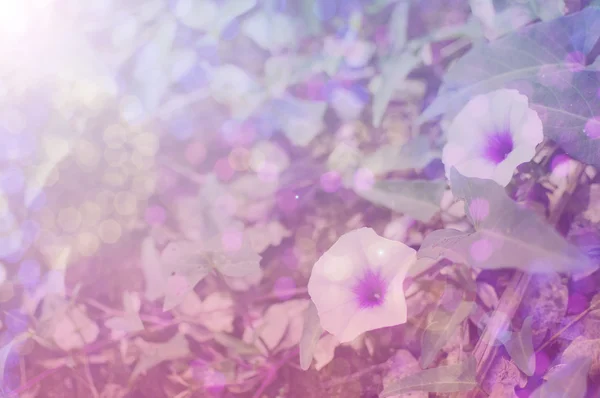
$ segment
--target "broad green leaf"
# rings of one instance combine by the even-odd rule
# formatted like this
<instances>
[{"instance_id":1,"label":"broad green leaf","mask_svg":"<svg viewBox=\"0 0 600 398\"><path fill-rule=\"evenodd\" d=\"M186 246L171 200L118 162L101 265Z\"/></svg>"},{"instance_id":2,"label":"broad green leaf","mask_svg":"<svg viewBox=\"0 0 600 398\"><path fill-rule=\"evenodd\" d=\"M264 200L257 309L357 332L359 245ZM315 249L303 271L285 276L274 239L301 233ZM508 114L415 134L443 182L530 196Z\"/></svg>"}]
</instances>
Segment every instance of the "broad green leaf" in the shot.
<instances>
[{"instance_id":1,"label":"broad green leaf","mask_svg":"<svg viewBox=\"0 0 600 398\"><path fill-rule=\"evenodd\" d=\"M469 315L473 308L473 302L462 301L453 312L449 312L440 307L433 313L429 324L423 334L421 347L422 351L420 361L419 361L422 368L428 367L433 361L438 353L454 334L459 326Z\"/></svg>"},{"instance_id":2,"label":"broad green leaf","mask_svg":"<svg viewBox=\"0 0 600 398\"><path fill-rule=\"evenodd\" d=\"M304 316L305 317L302 335L299 346L300 356L300 364L302 369L306 370L309 368L313 358L315 349L323 330L320 324L320 321L316 307L312 302L306 310Z\"/></svg>"},{"instance_id":3,"label":"broad green leaf","mask_svg":"<svg viewBox=\"0 0 600 398\"><path fill-rule=\"evenodd\" d=\"M597 268L590 259L556 232L553 227L535 213L518 205L509 198L503 188L491 180L464 177L453 168L450 177L454 196L465 201L465 211L475 230L474 232L462 232L451 229L437 230L426 236L418 253L418 257L440 258L445 257L451 260L486 269L515 268L528 272L546 273L551 272L567 272L584 271Z\"/></svg>"},{"instance_id":4,"label":"broad green leaf","mask_svg":"<svg viewBox=\"0 0 600 398\"><path fill-rule=\"evenodd\" d=\"M600 85L597 66L585 66L585 60L600 37L600 8L588 7L580 12L546 22L537 23L489 43L479 43L449 68L437 98L421 115L418 122L423 122L445 113L450 117L474 96L502 88L516 88L530 97L530 104L539 114L544 124L544 134L556 142L570 155L586 163L600 166L600 124L593 117L600 115L600 103L597 99L597 92Z\"/></svg>"},{"instance_id":5,"label":"broad green leaf","mask_svg":"<svg viewBox=\"0 0 600 398\"><path fill-rule=\"evenodd\" d=\"M240 355L255 356L260 354L260 351L254 345L244 342L244 341L225 333L215 333L214 338L218 343L234 351L235 353Z\"/></svg>"},{"instance_id":6,"label":"broad green leaf","mask_svg":"<svg viewBox=\"0 0 600 398\"><path fill-rule=\"evenodd\" d=\"M583 356L589 357L592 359L591 366L589 373L591 378L594 379L600 374L600 339L589 339L580 335L572 341L562 354L561 358L561 362L565 363L569 362L578 357Z\"/></svg>"},{"instance_id":7,"label":"broad green leaf","mask_svg":"<svg viewBox=\"0 0 600 398\"><path fill-rule=\"evenodd\" d=\"M189 241L175 241L168 244L161 254L161 263L166 272L167 278L165 289L165 298L163 306L163 311L167 311L177 306L192 289L211 272L211 264L210 259L207 253L198 249L197 243Z\"/></svg>"},{"instance_id":8,"label":"broad green leaf","mask_svg":"<svg viewBox=\"0 0 600 398\"><path fill-rule=\"evenodd\" d=\"M180 303L184 296L189 292L214 269L225 276L238 278L248 276L260 272L260 262L261 256L256 253L245 243L235 251L223 247L219 239L212 239L207 242L175 241L168 244L161 254L161 260L168 276L165 299L163 307L165 311L173 308Z\"/></svg>"},{"instance_id":9,"label":"broad green leaf","mask_svg":"<svg viewBox=\"0 0 600 398\"><path fill-rule=\"evenodd\" d=\"M547 381L535 390L530 398L585 398L587 390L587 376L592 360L590 357L582 356L574 359L565 364L559 365L555 370L551 370L548 374Z\"/></svg>"},{"instance_id":10,"label":"broad green leaf","mask_svg":"<svg viewBox=\"0 0 600 398\"><path fill-rule=\"evenodd\" d=\"M465 391L469 391L477 386L476 378L476 362L474 356L469 356L468 359L456 365L445 366L424 370L406 377L387 387L378 397L384 398L406 393L413 391L420 391L444 393Z\"/></svg>"},{"instance_id":11,"label":"broad green leaf","mask_svg":"<svg viewBox=\"0 0 600 398\"><path fill-rule=\"evenodd\" d=\"M589 7L580 12L547 22L536 24L492 42L478 44L450 67L445 76L437 98L422 114L418 121L423 122L449 111L459 109L473 96L504 87L509 83L522 79L536 81L543 71L552 67L581 66L573 60L568 60L567 55L575 50L585 54L589 53L600 36L600 8Z\"/></svg>"},{"instance_id":12,"label":"broad green leaf","mask_svg":"<svg viewBox=\"0 0 600 398\"><path fill-rule=\"evenodd\" d=\"M432 160L439 157L439 153L432 149L428 138L424 136L418 136L401 146L395 145L386 145L381 147L373 153L365 157L360 167L369 169L373 174L378 175L394 171L412 169L421 169L428 165Z\"/></svg>"},{"instance_id":13,"label":"broad green leaf","mask_svg":"<svg viewBox=\"0 0 600 398\"><path fill-rule=\"evenodd\" d=\"M10 342L0 349L0 392L4 392L3 388L4 384L4 378L6 362L10 353L16 345L25 340L31 336L31 332L24 332L14 337Z\"/></svg>"},{"instance_id":14,"label":"broad green leaf","mask_svg":"<svg viewBox=\"0 0 600 398\"><path fill-rule=\"evenodd\" d=\"M536 15L543 21L548 21L565 15L567 7L564 0L529 0L529 4L533 10Z\"/></svg>"},{"instance_id":15,"label":"broad green leaf","mask_svg":"<svg viewBox=\"0 0 600 398\"><path fill-rule=\"evenodd\" d=\"M406 43L408 31L408 21L410 6L410 0L400 0L395 6L391 15L388 28L388 35L392 43L391 52L395 53L402 49Z\"/></svg>"},{"instance_id":16,"label":"broad green leaf","mask_svg":"<svg viewBox=\"0 0 600 398\"><path fill-rule=\"evenodd\" d=\"M529 376L532 376L535 370L535 356L533 348L532 331L532 317L527 317L523 323L522 328L519 332L513 332L510 338L504 345L508 353L517 367L524 373Z\"/></svg>"},{"instance_id":17,"label":"broad green leaf","mask_svg":"<svg viewBox=\"0 0 600 398\"><path fill-rule=\"evenodd\" d=\"M376 128L380 126L388 105L392 98L398 86L408 75L411 71L421 63L421 59L408 50L392 57L384 62L378 88L374 94L373 103L373 124Z\"/></svg>"},{"instance_id":18,"label":"broad green leaf","mask_svg":"<svg viewBox=\"0 0 600 398\"><path fill-rule=\"evenodd\" d=\"M421 221L429 221L433 215L439 211L441 199L446 186L445 181L441 180L428 181L428 180L396 180L377 181L371 188L364 190L356 190L357 194L373 203L410 216Z\"/></svg>"},{"instance_id":19,"label":"broad green leaf","mask_svg":"<svg viewBox=\"0 0 600 398\"><path fill-rule=\"evenodd\" d=\"M191 353L187 340L184 335L177 333L174 337L167 341L162 343L151 343L140 339L135 342L139 347L141 354L131 374L130 380L134 380L138 376L162 362L184 358Z\"/></svg>"}]
</instances>

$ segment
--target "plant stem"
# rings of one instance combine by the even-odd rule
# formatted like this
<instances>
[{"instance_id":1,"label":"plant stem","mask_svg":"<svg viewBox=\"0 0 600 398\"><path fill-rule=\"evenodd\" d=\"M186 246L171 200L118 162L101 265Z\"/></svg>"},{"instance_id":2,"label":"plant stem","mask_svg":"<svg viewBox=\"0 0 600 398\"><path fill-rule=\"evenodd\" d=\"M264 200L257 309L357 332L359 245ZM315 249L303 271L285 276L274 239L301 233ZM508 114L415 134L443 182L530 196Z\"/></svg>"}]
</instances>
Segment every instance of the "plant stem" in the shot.
<instances>
[{"instance_id":1,"label":"plant stem","mask_svg":"<svg viewBox=\"0 0 600 398\"><path fill-rule=\"evenodd\" d=\"M512 319L520 305L531 279L531 275L521 271L515 271L511 280L508 286L501 297L499 303L483 333L476 345L472 354L477 359L477 379L480 384L485 380L487 373L490 369L496 356L499 346L494 344L499 333L509 327ZM585 164L578 163L560 198L549 215L548 220L551 224L556 224L560 218L571 196L575 190L581 176L585 169ZM474 390L461 395L470 398L476 398L481 396L481 391Z\"/></svg>"}]
</instances>

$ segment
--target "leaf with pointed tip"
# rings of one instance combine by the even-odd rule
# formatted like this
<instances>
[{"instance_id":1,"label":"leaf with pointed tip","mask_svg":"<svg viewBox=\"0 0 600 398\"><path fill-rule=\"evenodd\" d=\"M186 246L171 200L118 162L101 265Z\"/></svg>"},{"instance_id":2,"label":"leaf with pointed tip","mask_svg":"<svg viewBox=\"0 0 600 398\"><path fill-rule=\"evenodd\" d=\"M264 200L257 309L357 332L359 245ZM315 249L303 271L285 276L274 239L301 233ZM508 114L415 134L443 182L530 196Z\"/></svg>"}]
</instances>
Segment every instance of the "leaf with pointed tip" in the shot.
<instances>
[{"instance_id":1,"label":"leaf with pointed tip","mask_svg":"<svg viewBox=\"0 0 600 398\"><path fill-rule=\"evenodd\" d=\"M392 12L388 28L388 37L392 40L391 51L392 53L396 53L403 48L407 40L409 12L410 8L410 0L400 0L395 6Z\"/></svg>"},{"instance_id":2,"label":"leaf with pointed tip","mask_svg":"<svg viewBox=\"0 0 600 398\"><path fill-rule=\"evenodd\" d=\"M410 72L421 63L421 59L410 52L406 51L398 55L394 55L383 64L381 78L378 88L374 94L373 103L373 124L376 128L380 126L389 103L392 99L399 84L404 81Z\"/></svg>"},{"instance_id":3,"label":"leaf with pointed tip","mask_svg":"<svg viewBox=\"0 0 600 398\"><path fill-rule=\"evenodd\" d=\"M124 316L113 317L105 321L105 326L116 331L128 333L144 330L144 326L139 315L139 300L132 292L125 291L123 294Z\"/></svg>"},{"instance_id":4,"label":"leaf with pointed tip","mask_svg":"<svg viewBox=\"0 0 600 398\"><path fill-rule=\"evenodd\" d=\"M465 201L465 211L476 232L462 232L451 229L437 230L426 236L418 253L418 257L438 258L445 257L453 261L466 263L472 266L488 269L515 268L528 272L536 272L540 273L585 271L597 268L587 257L555 231L553 227L533 212L520 206L508 197L504 189L492 180L464 177L453 167L450 178L454 196Z\"/></svg>"},{"instance_id":5,"label":"leaf with pointed tip","mask_svg":"<svg viewBox=\"0 0 600 398\"><path fill-rule=\"evenodd\" d=\"M417 169L421 169L428 165L434 159L439 158L439 153L432 149L428 138L424 136L418 136L401 146L393 145L382 146L375 152L365 157L360 167L368 169L375 175L379 175L398 170Z\"/></svg>"},{"instance_id":6,"label":"leaf with pointed tip","mask_svg":"<svg viewBox=\"0 0 600 398\"><path fill-rule=\"evenodd\" d=\"M306 370L309 368L312 361L315 349L323 330L320 324L320 321L316 307L312 302L305 311L304 318L305 316L302 335L299 346L301 369Z\"/></svg>"},{"instance_id":7,"label":"leaf with pointed tip","mask_svg":"<svg viewBox=\"0 0 600 398\"><path fill-rule=\"evenodd\" d=\"M178 333L171 339L163 343L151 343L143 341L139 342L141 355L132 372L130 379L134 380L139 374L143 373L164 361L174 360L186 357L190 354L190 349L187 340L184 335Z\"/></svg>"},{"instance_id":8,"label":"leaf with pointed tip","mask_svg":"<svg viewBox=\"0 0 600 398\"><path fill-rule=\"evenodd\" d=\"M422 123L444 113L453 115L474 96L502 88L526 88L532 107L537 110L544 124L544 134L557 143L573 158L600 167L600 142L598 138L600 122L594 118L600 115L600 102L596 101L600 81L597 65L585 66L584 58L589 55L600 36L600 8L591 6L579 12L546 22L538 23L489 43L483 43L475 46L448 69L437 98L419 117L418 122Z\"/></svg>"},{"instance_id":9,"label":"leaf with pointed tip","mask_svg":"<svg viewBox=\"0 0 600 398\"><path fill-rule=\"evenodd\" d=\"M535 390L530 398L585 398L587 390L587 377L592 358L582 356L575 358L564 365L560 365L554 370L549 372L547 381Z\"/></svg>"},{"instance_id":10,"label":"leaf with pointed tip","mask_svg":"<svg viewBox=\"0 0 600 398\"><path fill-rule=\"evenodd\" d=\"M455 365L445 366L424 370L406 377L387 387L378 397L384 398L406 393L413 391L420 391L444 393L454 392L469 391L476 387L477 383L475 378L476 374L476 362L474 357L470 356L467 360Z\"/></svg>"},{"instance_id":11,"label":"leaf with pointed tip","mask_svg":"<svg viewBox=\"0 0 600 398\"><path fill-rule=\"evenodd\" d=\"M532 331L532 317L530 316L525 319L520 331L512 333L510 339L504 344L507 351L517 367L527 375L532 376L535 370L535 358L533 346Z\"/></svg>"},{"instance_id":12,"label":"leaf with pointed tip","mask_svg":"<svg viewBox=\"0 0 600 398\"><path fill-rule=\"evenodd\" d=\"M600 376L600 339L590 339L583 336L579 336L574 339L564 351L561 356L561 362L569 362L573 359L580 356L586 356L592 358L591 367L589 372L592 379L596 379L599 374Z\"/></svg>"},{"instance_id":13,"label":"leaf with pointed tip","mask_svg":"<svg viewBox=\"0 0 600 398\"><path fill-rule=\"evenodd\" d=\"M473 302L463 301L457 307L454 311L449 313L439 306L433 314L429 324L423 334L421 347L422 351L420 360L420 364L422 368L429 366L433 361L438 353L454 334L459 326L469 315L473 308Z\"/></svg>"},{"instance_id":14,"label":"leaf with pointed tip","mask_svg":"<svg viewBox=\"0 0 600 398\"><path fill-rule=\"evenodd\" d=\"M0 392L5 392L2 388L4 385L4 376L6 363L11 352L15 346L32 335L30 332L24 332L14 337L10 342L0 349Z\"/></svg>"},{"instance_id":15,"label":"leaf with pointed tip","mask_svg":"<svg viewBox=\"0 0 600 398\"><path fill-rule=\"evenodd\" d=\"M224 333L215 333L214 338L218 343L222 345L235 351L237 354L242 355L255 356L260 354L260 351L253 345L245 342L228 334Z\"/></svg>"},{"instance_id":16,"label":"leaf with pointed tip","mask_svg":"<svg viewBox=\"0 0 600 398\"><path fill-rule=\"evenodd\" d=\"M585 55L589 53L600 36L600 8L589 7L579 12L547 22L539 23L489 43L482 43L474 47L449 68L436 99L423 113L417 121L422 122L427 121L448 111L455 111L464 105L473 96L504 87L509 83L519 80L535 80L549 67L566 67L569 62L567 55L572 52L579 51Z\"/></svg>"},{"instance_id":17,"label":"leaf with pointed tip","mask_svg":"<svg viewBox=\"0 0 600 398\"><path fill-rule=\"evenodd\" d=\"M226 277L232 277L236 278L249 276L260 272L260 263L261 257L250 247L249 243L244 240L241 247L236 249L224 247L220 239L212 239L202 243L189 241L175 241L168 244L160 257L169 277L167 281L166 295L163 309L167 311L179 304L185 295L191 290L214 269Z\"/></svg>"},{"instance_id":18,"label":"leaf with pointed tip","mask_svg":"<svg viewBox=\"0 0 600 398\"><path fill-rule=\"evenodd\" d=\"M161 254L161 261L167 273L168 277L166 285L165 296L163 307L163 311L167 311L175 307L182 301L184 296L189 292L203 279L211 272L211 268L210 259L205 251L200 250L197 243L189 241L176 241L168 244Z\"/></svg>"},{"instance_id":19,"label":"leaf with pointed tip","mask_svg":"<svg viewBox=\"0 0 600 398\"><path fill-rule=\"evenodd\" d=\"M366 190L356 190L357 194L375 204L383 206L395 211L405 214L421 221L429 221L433 215L437 213L440 209L440 203L446 186L446 182L442 180L402 180L396 179L376 182L372 187Z\"/></svg>"}]
</instances>

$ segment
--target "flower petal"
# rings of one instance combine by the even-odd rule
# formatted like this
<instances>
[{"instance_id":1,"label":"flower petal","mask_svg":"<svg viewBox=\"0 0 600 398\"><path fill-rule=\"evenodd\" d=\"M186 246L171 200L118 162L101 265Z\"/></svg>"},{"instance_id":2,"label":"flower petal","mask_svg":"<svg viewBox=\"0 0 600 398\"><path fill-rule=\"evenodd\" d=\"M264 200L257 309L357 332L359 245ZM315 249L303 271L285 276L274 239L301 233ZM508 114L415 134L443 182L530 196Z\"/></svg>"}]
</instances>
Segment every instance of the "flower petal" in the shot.
<instances>
[{"instance_id":1,"label":"flower petal","mask_svg":"<svg viewBox=\"0 0 600 398\"><path fill-rule=\"evenodd\" d=\"M365 331L406 322L406 306L403 289L403 280L408 269L416 260L416 251L402 243L381 237L369 228L360 228L344 235L315 263L308 285L308 292L318 310L321 326L327 331L333 334L342 342L349 342Z\"/></svg>"},{"instance_id":2,"label":"flower petal","mask_svg":"<svg viewBox=\"0 0 600 398\"><path fill-rule=\"evenodd\" d=\"M340 332L334 333L341 343L350 342L363 333L367 331L402 324L406 322L407 318L407 308L402 285L404 279L404 275L397 275L389 286L389 291L385 301L381 306L360 310L354 314Z\"/></svg>"},{"instance_id":3,"label":"flower petal","mask_svg":"<svg viewBox=\"0 0 600 398\"><path fill-rule=\"evenodd\" d=\"M530 161L535 154L535 147L525 145L521 145L513 150L504 161L497 165L493 174L493 178L499 185L504 186L508 185L517 167L521 164Z\"/></svg>"},{"instance_id":4,"label":"flower petal","mask_svg":"<svg viewBox=\"0 0 600 398\"><path fill-rule=\"evenodd\" d=\"M480 156L477 156L463 161L455 165L456 169L464 176L468 177L472 177L486 179L491 179L494 173L495 168L493 163L486 159Z\"/></svg>"}]
</instances>

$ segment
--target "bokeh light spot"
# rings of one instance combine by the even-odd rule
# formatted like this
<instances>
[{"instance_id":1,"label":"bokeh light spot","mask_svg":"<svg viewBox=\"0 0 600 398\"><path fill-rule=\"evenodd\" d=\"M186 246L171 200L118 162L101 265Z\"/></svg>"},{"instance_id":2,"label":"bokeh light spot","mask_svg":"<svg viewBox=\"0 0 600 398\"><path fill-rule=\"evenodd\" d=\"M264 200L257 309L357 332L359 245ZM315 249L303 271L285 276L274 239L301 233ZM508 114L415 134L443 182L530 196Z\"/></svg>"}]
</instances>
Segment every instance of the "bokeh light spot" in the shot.
<instances>
[{"instance_id":1,"label":"bokeh light spot","mask_svg":"<svg viewBox=\"0 0 600 398\"><path fill-rule=\"evenodd\" d=\"M122 231L120 224L114 220L110 219L102 222L99 227L99 236L101 240L105 243L111 244L115 243L120 239Z\"/></svg>"}]
</instances>

